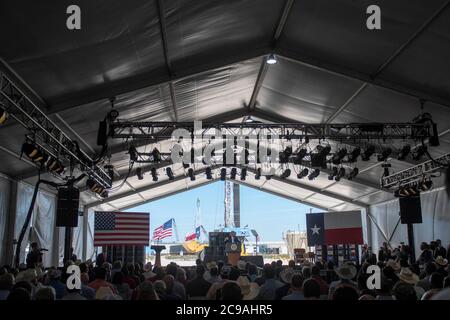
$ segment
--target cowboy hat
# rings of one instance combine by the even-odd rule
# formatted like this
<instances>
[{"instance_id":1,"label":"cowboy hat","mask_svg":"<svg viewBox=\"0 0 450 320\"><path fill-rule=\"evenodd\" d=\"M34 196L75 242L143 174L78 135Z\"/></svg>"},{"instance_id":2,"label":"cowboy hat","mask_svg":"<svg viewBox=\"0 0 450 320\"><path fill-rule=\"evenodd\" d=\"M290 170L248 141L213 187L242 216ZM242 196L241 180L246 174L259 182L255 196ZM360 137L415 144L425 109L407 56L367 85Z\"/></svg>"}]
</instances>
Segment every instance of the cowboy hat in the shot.
<instances>
[{"instance_id":1,"label":"cowboy hat","mask_svg":"<svg viewBox=\"0 0 450 320\"><path fill-rule=\"evenodd\" d=\"M414 273L408 268L402 268L399 275L399 279L404 282L406 283L416 285L419 280L419 276Z\"/></svg>"},{"instance_id":2,"label":"cowboy hat","mask_svg":"<svg viewBox=\"0 0 450 320\"><path fill-rule=\"evenodd\" d=\"M259 288L258 284L254 283L250 283L249 279L248 278L244 276L240 276L236 281L240 288L243 296L243 300L251 300L255 299L259 292Z\"/></svg>"},{"instance_id":3,"label":"cowboy hat","mask_svg":"<svg viewBox=\"0 0 450 320\"><path fill-rule=\"evenodd\" d=\"M392 259L389 259L386 263L386 267L390 267L391 268L395 271L397 271L401 269L401 267L399 263Z\"/></svg>"},{"instance_id":4,"label":"cowboy hat","mask_svg":"<svg viewBox=\"0 0 450 320\"><path fill-rule=\"evenodd\" d=\"M16 278L16 282L24 281L29 282L33 282L37 280L37 274L35 269L27 269L27 270L19 272Z\"/></svg>"},{"instance_id":5,"label":"cowboy hat","mask_svg":"<svg viewBox=\"0 0 450 320\"><path fill-rule=\"evenodd\" d=\"M444 267L448 265L448 260L442 257L443 256L439 256L435 259L435 263L440 266L444 266Z\"/></svg>"},{"instance_id":6,"label":"cowboy hat","mask_svg":"<svg viewBox=\"0 0 450 320\"><path fill-rule=\"evenodd\" d=\"M279 275L280 278L284 283L289 284L291 283L292 277L296 274L300 274L300 273L295 271L295 270L291 268L287 268L287 269L282 270Z\"/></svg>"},{"instance_id":7,"label":"cowboy hat","mask_svg":"<svg viewBox=\"0 0 450 320\"><path fill-rule=\"evenodd\" d=\"M356 267L352 264L348 263L344 263L334 269L339 278L349 280L353 279L356 276L357 272Z\"/></svg>"},{"instance_id":8,"label":"cowboy hat","mask_svg":"<svg viewBox=\"0 0 450 320\"><path fill-rule=\"evenodd\" d=\"M206 265L207 269L209 270L213 268L213 267L217 267L217 265L215 261L210 261L212 262L208 262Z\"/></svg>"}]
</instances>

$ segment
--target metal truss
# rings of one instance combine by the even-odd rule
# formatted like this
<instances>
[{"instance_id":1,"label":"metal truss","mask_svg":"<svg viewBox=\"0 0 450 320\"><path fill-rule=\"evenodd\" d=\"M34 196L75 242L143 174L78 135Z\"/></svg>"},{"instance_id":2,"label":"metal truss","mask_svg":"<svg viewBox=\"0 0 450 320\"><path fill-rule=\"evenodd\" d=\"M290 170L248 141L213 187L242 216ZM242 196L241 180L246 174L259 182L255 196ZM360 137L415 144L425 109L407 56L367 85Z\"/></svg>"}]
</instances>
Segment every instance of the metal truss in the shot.
<instances>
[{"instance_id":1,"label":"metal truss","mask_svg":"<svg viewBox=\"0 0 450 320\"><path fill-rule=\"evenodd\" d=\"M450 153L439 157L432 160L429 160L420 164L398 172L394 174L387 176L381 178L381 187L384 188L398 187L410 184L414 182L423 179L427 175L439 170L446 166L450 165Z\"/></svg>"},{"instance_id":2,"label":"metal truss","mask_svg":"<svg viewBox=\"0 0 450 320\"><path fill-rule=\"evenodd\" d=\"M112 180L109 175L95 164L91 158L78 147L77 143L73 141L59 128L3 73L0 71L0 102L8 113L31 133L27 136L50 154L55 153L60 160L65 160L72 166L76 166L84 173L106 188L112 187Z\"/></svg>"},{"instance_id":3,"label":"metal truss","mask_svg":"<svg viewBox=\"0 0 450 320\"><path fill-rule=\"evenodd\" d=\"M214 130L217 130L221 136L257 136L260 134L265 136L276 137L280 139L330 139L343 142L347 141L407 139L420 140L430 138L433 134L433 128L431 123L372 123L329 124L269 123L263 123L253 122L251 123L201 123L201 132L197 134L204 138L220 138ZM196 129L193 122L144 122L116 121L111 126L111 130L110 134L112 138L121 139L154 139L159 140L172 138L173 129L185 129L194 137Z\"/></svg>"}]
</instances>

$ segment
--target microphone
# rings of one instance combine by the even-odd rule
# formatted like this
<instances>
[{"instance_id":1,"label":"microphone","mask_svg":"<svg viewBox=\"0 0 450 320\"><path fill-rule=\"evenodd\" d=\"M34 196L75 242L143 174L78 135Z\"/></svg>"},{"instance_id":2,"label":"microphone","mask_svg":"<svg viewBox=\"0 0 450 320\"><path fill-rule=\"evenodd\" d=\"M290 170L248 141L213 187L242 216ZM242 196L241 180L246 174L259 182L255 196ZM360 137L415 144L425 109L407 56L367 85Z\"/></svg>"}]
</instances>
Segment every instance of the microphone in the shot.
<instances>
[{"instance_id":1,"label":"microphone","mask_svg":"<svg viewBox=\"0 0 450 320\"><path fill-rule=\"evenodd\" d=\"M42 248L38 250L42 251L49 251L49 250L45 248Z\"/></svg>"}]
</instances>

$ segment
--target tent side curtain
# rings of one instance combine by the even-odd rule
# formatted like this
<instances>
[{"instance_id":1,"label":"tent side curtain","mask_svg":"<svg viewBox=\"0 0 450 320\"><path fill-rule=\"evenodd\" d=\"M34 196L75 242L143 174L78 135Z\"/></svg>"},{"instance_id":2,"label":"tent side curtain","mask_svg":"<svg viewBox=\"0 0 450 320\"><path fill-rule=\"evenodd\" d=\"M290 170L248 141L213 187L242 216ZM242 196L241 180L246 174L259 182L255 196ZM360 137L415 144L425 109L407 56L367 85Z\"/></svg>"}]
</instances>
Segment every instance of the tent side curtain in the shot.
<instances>
[{"instance_id":1,"label":"tent side curtain","mask_svg":"<svg viewBox=\"0 0 450 320\"><path fill-rule=\"evenodd\" d=\"M442 189L421 194L422 224L414 224L414 235L416 258L420 253L420 243L440 239L445 247L450 244L450 211L449 199L445 190ZM402 242L408 243L407 226L399 222L400 216L399 199L371 206L370 213L386 237L390 240L391 246L396 247ZM372 248L376 250L386 241L382 233L377 228L371 220Z\"/></svg>"},{"instance_id":2,"label":"tent side curtain","mask_svg":"<svg viewBox=\"0 0 450 320\"><path fill-rule=\"evenodd\" d=\"M86 251L86 259L92 259L92 261L95 261L94 234L94 225L95 219L94 210L90 209L88 211L87 238Z\"/></svg>"},{"instance_id":3,"label":"tent side curtain","mask_svg":"<svg viewBox=\"0 0 450 320\"><path fill-rule=\"evenodd\" d=\"M54 253L55 247L53 239L54 235L54 229L56 214L56 196L44 191L39 191L34 207L29 232L26 232L22 244L20 255L20 261L25 263L26 255L26 249L29 242L37 242L39 247L48 249L48 251L44 252L43 259L44 266L47 267L54 264ZM14 239L18 239L22 228L26 218L31 201L34 189L34 187L24 183L20 182L17 189L17 203L15 224L14 233Z\"/></svg>"},{"instance_id":4,"label":"tent side curtain","mask_svg":"<svg viewBox=\"0 0 450 320\"><path fill-rule=\"evenodd\" d=\"M10 214L9 210L9 206L10 192L11 182L6 178L0 176L0 238L3 241L0 241L0 265L7 263L6 250L5 245L6 247L6 238L8 230L7 231L8 226L7 223L8 215Z\"/></svg>"}]
</instances>

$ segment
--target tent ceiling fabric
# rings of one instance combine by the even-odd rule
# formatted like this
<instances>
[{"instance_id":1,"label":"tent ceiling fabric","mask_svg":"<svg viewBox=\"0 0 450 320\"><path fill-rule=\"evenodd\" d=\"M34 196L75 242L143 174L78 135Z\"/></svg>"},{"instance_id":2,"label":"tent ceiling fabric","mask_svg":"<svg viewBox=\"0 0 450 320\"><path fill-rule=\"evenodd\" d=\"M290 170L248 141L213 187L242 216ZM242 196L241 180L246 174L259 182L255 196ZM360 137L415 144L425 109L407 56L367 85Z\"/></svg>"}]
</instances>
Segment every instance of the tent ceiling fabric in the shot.
<instances>
[{"instance_id":1,"label":"tent ceiling fabric","mask_svg":"<svg viewBox=\"0 0 450 320\"><path fill-rule=\"evenodd\" d=\"M157 1L140 0L76 1L82 10L82 30L69 32L65 27L66 9L73 1L64 0L53 3L40 3L21 0L1 2L0 35L0 67L13 70L23 87L29 87L37 95L33 98L69 136L81 141L80 145L88 153L100 150L96 145L98 123L110 109L109 97L116 96L115 106L124 120L174 121L174 102L179 121L218 119L241 121L248 113L263 121L336 122L410 121L421 111L418 97L395 89L400 87L435 98L424 103L424 111L432 114L441 134L441 147L429 149L433 157L450 152L450 59L450 5L445 0L379 0L371 2L382 7L382 31L370 32L365 27L367 2L347 0L325 1L295 0L277 42L274 37L287 2L267 0L173 0L161 1L166 27L167 61L165 55ZM357 207L352 200L369 205L392 199L392 194L375 188L384 170L374 160L354 164L361 172L356 181L330 182L324 172L314 181L296 179L294 174L286 180L257 180L249 173L245 184L258 189L333 210L340 210ZM201 172L193 182L186 178L165 184L163 169L159 169L160 179L154 189L147 173L143 181L131 176L121 189L113 193L113 201L99 204L95 208L107 210L124 208L209 183ZM31 177L35 171L29 163L17 160L25 131L13 121L0 128L0 151L4 173L14 177ZM110 142L112 163L121 177L127 173L129 157L126 153L126 143L114 140ZM279 52L278 63L268 67L257 96L255 109L250 112L246 107L251 100L265 53ZM138 149L149 151L154 145L166 152L170 151L171 141L160 141L156 144L144 143ZM411 163L392 160L392 171L398 171L410 167ZM97 203L100 199L88 192L83 192L82 199L87 204ZM361 80L373 76L378 82L366 84ZM185 171L174 167L175 175L184 177ZM330 141L334 148L340 147L339 142ZM298 57L309 57L306 62Z\"/></svg>"}]
</instances>

